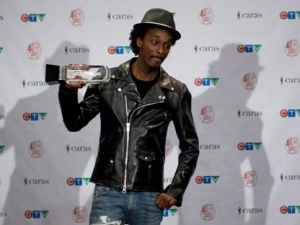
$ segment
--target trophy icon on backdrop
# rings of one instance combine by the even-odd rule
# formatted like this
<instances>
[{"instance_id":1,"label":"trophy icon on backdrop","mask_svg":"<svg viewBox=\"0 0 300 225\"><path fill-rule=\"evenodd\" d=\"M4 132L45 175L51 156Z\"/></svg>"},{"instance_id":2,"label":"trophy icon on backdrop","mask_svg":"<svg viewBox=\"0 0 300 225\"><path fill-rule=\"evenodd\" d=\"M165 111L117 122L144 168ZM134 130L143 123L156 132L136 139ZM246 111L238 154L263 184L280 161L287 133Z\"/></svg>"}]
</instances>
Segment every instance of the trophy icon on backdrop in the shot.
<instances>
[{"instance_id":1,"label":"trophy icon on backdrop","mask_svg":"<svg viewBox=\"0 0 300 225\"><path fill-rule=\"evenodd\" d=\"M67 83L79 83L84 81L85 82L89 84L95 84L106 83L110 80L111 74L110 70L107 66L101 65L74 64L71 64L63 66L56 65L46 64L46 76L45 81L50 85L57 84L61 82L59 81L64 81Z\"/></svg>"}]
</instances>

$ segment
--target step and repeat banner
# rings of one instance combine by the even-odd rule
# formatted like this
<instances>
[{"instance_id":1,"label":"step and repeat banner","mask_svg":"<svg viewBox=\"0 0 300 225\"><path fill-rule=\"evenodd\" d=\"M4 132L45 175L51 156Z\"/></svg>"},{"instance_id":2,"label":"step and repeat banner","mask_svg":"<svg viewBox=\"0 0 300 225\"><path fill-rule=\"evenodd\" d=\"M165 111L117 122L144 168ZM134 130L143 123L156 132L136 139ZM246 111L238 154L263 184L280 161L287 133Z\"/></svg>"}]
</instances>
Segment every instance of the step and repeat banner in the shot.
<instances>
[{"instance_id":1,"label":"step and repeat banner","mask_svg":"<svg viewBox=\"0 0 300 225\"><path fill-rule=\"evenodd\" d=\"M100 128L100 119L96 118L80 131L74 133L67 131L63 123L58 102L58 86L45 84L45 64L64 65L72 63L83 63L95 65L117 66L134 56L129 46L129 34L134 24L139 23L147 10L151 8L165 8L174 14L177 29L181 32L182 37L172 49L163 66L169 74L186 83L193 96L193 113L200 141L200 155L197 167L186 192L182 207L164 210L163 225L225 224L230 225L294 225L300 223L300 197L298 192L300 183L300 99L300 56L299 52L300 28L300 1L246 0L183 1L173 0L133 1L75 0L0 0L0 173L0 225L36 224L43 225L88 224L94 184L89 181L96 157ZM173 125L170 125L166 146L165 186L171 183L180 150ZM79 91L79 100L83 97L86 87Z\"/></svg>"}]
</instances>

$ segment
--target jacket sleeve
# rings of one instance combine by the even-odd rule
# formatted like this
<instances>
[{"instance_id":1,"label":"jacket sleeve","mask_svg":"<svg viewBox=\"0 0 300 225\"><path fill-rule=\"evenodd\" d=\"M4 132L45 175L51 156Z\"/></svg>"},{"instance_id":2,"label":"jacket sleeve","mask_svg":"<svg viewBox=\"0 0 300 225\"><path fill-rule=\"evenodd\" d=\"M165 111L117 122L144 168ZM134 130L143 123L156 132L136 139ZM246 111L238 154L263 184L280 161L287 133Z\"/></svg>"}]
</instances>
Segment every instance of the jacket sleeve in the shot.
<instances>
[{"instance_id":1,"label":"jacket sleeve","mask_svg":"<svg viewBox=\"0 0 300 225\"><path fill-rule=\"evenodd\" d=\"M73 132L78 131L89 123L99 112L99 93L98 95L99 89L97 88L88 88L82 102L78 103L78 93L77 89L72 90L65 87L65 84L60 84L58 96L59 96L59 101L63 119L65 125L68 130Z\"/></svg>"},{"instance_id":2,"label":"jacket sleeve","mask_svg":"<svg viewBox=\"0 0 300 225\"><path fill-rule=\"evenodd\" d=\"M191 95L189 91L185 86L185 90L181 99L178 106L174 120L173 119L175 129L179 140L179 144L180 152L178 160L178 165L174 176L171 185L167 186L164 192L176 198L177 200L176 206L181 206L184 193L192 176L194 172L196 167L199 154L199 143L197 134L191 110Z\"/></svg>"}]
</instances>

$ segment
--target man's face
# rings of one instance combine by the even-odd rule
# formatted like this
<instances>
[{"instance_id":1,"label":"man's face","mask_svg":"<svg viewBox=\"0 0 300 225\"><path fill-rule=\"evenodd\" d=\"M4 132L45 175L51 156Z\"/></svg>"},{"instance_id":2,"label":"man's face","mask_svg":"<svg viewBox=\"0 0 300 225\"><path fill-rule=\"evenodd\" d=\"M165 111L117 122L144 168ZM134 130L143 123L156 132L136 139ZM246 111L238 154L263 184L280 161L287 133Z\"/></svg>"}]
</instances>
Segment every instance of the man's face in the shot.
<instances>
[{"instance_id":1,"label":"man's face","mask_svg":"<svg viewBox=\"0 0 300 225\"><path fill-rule=\"evenodd\" d=\"M172 37L171 33L166 30L158 28L150 28L145 35L143 39L139 37L137 40L137 44L140 49L139 50L139 59L144 62L144 64L151 68L156 68L160 66L168 55L169 52L171 48L172 42Z\"/></svg>"}]
</instances>

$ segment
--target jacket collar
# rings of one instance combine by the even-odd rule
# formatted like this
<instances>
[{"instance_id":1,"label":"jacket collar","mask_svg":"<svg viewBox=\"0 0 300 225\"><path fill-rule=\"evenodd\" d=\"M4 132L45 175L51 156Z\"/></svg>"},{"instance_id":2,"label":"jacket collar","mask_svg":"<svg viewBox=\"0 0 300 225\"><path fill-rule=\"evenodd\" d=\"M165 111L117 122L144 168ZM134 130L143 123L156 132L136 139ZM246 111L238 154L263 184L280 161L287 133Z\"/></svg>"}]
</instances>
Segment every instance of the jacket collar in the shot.
<instances>
[{"instance_id":1,"label":"jacket collar","mask_svg":"<svg viewBox=\"0 0 300 225\"><path fill-rule=\"evenodd\" d=\"M131 80L131 77L129 76L130 72L130 65L133 60L135 60L135 58L132 58L132 59L120 65L119 68L121 68L122 72L121 72L114 74L116 80L117 79L128 81ZM166 71L161 67L160 68L160 76L157 81L158 85L162 88L164 88L172 91L174 88L170 80L170 78Z\"/></svg>"}]
</instances>

